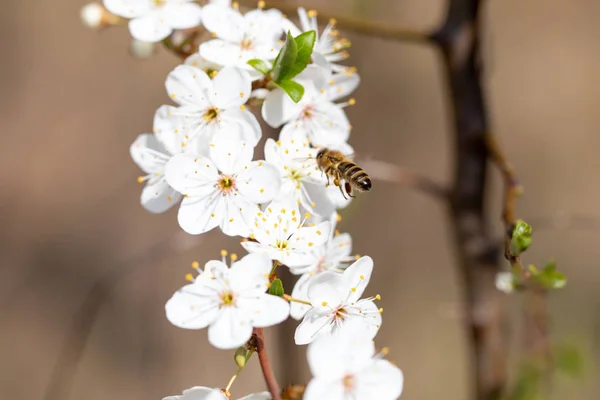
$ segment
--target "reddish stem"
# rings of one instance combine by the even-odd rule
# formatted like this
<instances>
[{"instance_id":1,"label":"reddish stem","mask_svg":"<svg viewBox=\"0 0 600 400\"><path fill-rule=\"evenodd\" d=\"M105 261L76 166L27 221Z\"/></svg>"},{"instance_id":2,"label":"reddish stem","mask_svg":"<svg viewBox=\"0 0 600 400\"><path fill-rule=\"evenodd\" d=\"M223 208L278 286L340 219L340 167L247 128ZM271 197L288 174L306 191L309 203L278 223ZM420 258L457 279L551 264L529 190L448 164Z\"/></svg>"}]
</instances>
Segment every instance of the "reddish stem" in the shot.
<instances>
[{"instance_id":1,"label":"reddish stem","mask_svg":"<svg viewBox=\"0 0 600 400\"><path fill-rule=\"evenodd\" d=\"M253 328L253 334L256 340L255 345L259 360L260 364L264 377L266 383L273 400L281 400L280 391L279 387L270 364L270 362L265 345L263 330L260 328Z\"/></svg>"}]
</instances>

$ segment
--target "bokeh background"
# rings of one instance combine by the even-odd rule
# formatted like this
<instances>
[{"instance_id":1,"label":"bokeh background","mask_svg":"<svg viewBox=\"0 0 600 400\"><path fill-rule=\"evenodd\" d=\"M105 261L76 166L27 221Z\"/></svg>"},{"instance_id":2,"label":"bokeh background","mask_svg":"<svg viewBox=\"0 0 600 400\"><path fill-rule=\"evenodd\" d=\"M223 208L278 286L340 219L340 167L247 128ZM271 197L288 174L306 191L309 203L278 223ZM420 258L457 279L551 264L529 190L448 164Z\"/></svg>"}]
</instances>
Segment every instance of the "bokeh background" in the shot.
<instances>
[{"instance_id":1,"label":"bokeh background","mask_svg":"<svg viewBox=\"0 0 600 400\"><path fill-rule=\"evenodd\" d=\"M129 35L125 28L92 33L81 25L78 14L84 0L3 1L0 18L2 60L0 68L0 398L13 400L122 399L158 399L195 385L225 386L235 368L231 353L210 348L204 331L184 331L171 326L164 317L164 303L181 284L192 262L215 258L222 247L242 254L238 242L215 231L200 237L186 236L177 226L175 209L163 215L150 215L139 206L138 170L127 152L137 134L151 131L154 109L170 102L164 90L165 75L180 61L164 50L147 62L128 55ZM518 203L518 215L534 223L535 241L525 260L540 264L553 257L569 279L568 287L551 296L552 338L577 343L586 361L581 381L557 380L554 399L596 399L600 386L597 363L600 359L600 188L598 182L600 137L599 4L598 0L487 0L484 11L485 84L493 128L508 152L527 191ZM383 295L384 322L376 344L391 347L390 358L402 368L406 377L404 400L467 399L469 378L466 337L460 321L461 282L444 207L435 200L402 187L376 183L375 189L348 209L339 229L353 233L356 253L371 255L377 263L369 291ZM446 183L451 175L451 124L446 87L438 53L429 47L343 32L353 42L351 63L357 66L363 82L355 94L357 105L347 110L354 129L350 142L360 154L403 165ZM327 13L371 20L389 26L425 31L438 25L446 9L444 0L306 0L301 4ZM281 384L306 381L305 349L293 346L292 333L296 323L290 320L285 326L266 330L270 350ZM234 387L235 396L264 388L257 362L253 360ZM516 344L511 357L518 359L519 296L505 299L514 314L510 334ZM491 217L499 216L500 180L492 169L493 186L488 194Z\"/></svg>"}]
</instances>

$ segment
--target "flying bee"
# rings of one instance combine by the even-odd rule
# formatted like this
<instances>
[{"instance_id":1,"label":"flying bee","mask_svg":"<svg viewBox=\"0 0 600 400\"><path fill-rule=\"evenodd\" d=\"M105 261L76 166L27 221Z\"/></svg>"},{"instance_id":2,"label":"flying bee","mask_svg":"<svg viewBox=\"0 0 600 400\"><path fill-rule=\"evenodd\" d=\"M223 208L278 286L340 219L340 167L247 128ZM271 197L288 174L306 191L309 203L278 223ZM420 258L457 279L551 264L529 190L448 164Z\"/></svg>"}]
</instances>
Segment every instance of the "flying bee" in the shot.
<instances>
[{"instance_id":1,"label":"flying bee","mask_svg":"<svg viewBox=\"0 0 600 400\"><path fill-rule=\"evenodd\" d=\"M349 157L336 150L332 150L325 148L321 148L316 156L317 167L326 175L329 185L329 177L333 178L333 184L338 187L346 200L346 194L351 197L356 197L351 194L353 188L361 192L365 192L370 190L372 186L371 180L367 173L356 164L349 160ZM342 188L342 180L344 180L344 184Z\"/></svg>"}]
</instances>

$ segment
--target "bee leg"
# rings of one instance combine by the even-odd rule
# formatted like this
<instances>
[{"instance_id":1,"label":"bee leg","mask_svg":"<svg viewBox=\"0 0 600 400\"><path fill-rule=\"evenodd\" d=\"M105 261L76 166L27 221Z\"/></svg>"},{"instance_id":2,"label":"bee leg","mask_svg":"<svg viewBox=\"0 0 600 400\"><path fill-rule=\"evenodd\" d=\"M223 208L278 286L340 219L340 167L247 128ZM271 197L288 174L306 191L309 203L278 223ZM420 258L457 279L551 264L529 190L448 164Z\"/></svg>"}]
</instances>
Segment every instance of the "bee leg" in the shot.
<instances>
[{"instance_id":1,"label":"bee leg","mask_svg":"<svg viewBox=\"0 0 600 400\"><path fill-rule=\"evenodd\" d=\"M330 181L329 172L331 168L332 167L328 167L322 172L326 175L327 178L327 182L326 186L329 186L330 185Z\"/></svg>"},{"instance_id":2,"label":"bee leg","mask_svg":"<svg viewBox=\"0 0 600 400\"><path fill-rule=\"evenodd\" d=\"M339 189L341 193L345 200L347 200L346 194L344 191L343 187L340 182L339 175L340 174L336 174L336 178L334 179L334 183Z\"/></svg>"},{"instance_id":3,"label":"bee leg","mask_svg":"<svg viewBox=\"0 0 600 400\"><path fill-rule=\"evenodd\" d=\"M349 197L354 198L356 198L356 196L352 195L352 187L350 183L346 182L345 183L345 190Z\"/></svg>"}]
</instances>

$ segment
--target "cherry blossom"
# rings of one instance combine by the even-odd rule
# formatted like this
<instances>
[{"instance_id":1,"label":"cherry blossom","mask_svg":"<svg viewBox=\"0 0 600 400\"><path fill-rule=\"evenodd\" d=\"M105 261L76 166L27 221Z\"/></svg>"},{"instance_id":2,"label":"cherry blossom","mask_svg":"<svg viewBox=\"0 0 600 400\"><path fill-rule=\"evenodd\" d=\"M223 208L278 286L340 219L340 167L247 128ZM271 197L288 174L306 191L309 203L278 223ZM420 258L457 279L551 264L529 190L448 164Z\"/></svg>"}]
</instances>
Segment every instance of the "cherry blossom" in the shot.
<instances>
[{"instance_id":1,"label":"cherry blossom","mask_svg":"<svg viewBox=\"0 0 600 400\"><path fill-rule=\"evenodd\" d=\"M360 299L360 298L369 282L373 267L373 261L370 257L366 256L356 261L341 274L330 271L323 272L313 279L308 288L308 299L312 306L295 332L295 344L308 344L320 336L336 335L348 328L347 322L354 320L361 322L369 332L372 339L377 333L382 323L381 313L382 309L378 310L374 302L375 298Z\"/></svg>"},{"instance_id":2,"label":"cherry blossom","mask_svg":"<svg viewBox=\"0 0 600 400\"><path fill-rule=\"evenodd\" d=\"M303 32L314 30L317 34L312 56L313 60L319 65L323 65L322 59L332 70L340 72L346 72L351 70L347 67L337 64L337 62L347 59L349 55L345 49L350 48L350 42L344 38L338 39L338 32L335 28L336 23L335 19L331 19L319 36L319 30L317 18L317 12L314 10L307 11L301 7L297 9L300 21L301 29L287 19L285 21L285 28L290 30L293 36L297 36Z\"/></svg>"},{"instance_id":3,"label":"cherry blossom","mask_svg":"<svg viewBox=\"0 0 600 400\"><path fill-rule=\"evenodd\" d=\"M302 267L290 268L290 273L301 276L294 286L291 294L292 298L304 301L308 301L308 288L312 281L320 274L326 271L330 271L341 274L356 258L351 255L352 247L352 240L350 234L346 233L339 233L335 229L339 216L336 212L329 219L331 225L330 236L328 240L324 245L316 247L312 252L318 257L315 263ZM300 320L310 310L311 306L297 302L291 302L291 314L292 318Z\"/></svg>"},{"instance_id":4,"label":"cherry blossom","mask_svg":"<svg viewBox=\"0 0 600 400\"><path fill-rule=\"evenodd\" d=\"M375 353L374 345L369 333L361 325L351 321L348 329L336 336L328 336L320 338L309 345L307 356L313 378L309 383L304 394L303 400L356 400L397 400L402 393L404 378L401 370Z\"/></svg>"},{"instance_id":5,"label":"cherry blossom","mask_svg":"<svg viewBox=\"0 0 600 400\"><path fill-rule=\"evenodd\" d=\"M236 9L213 4L209 4L203 8L205 28L216 38L200 44L200 55L210 61L225 66L237 66L255 72L247 63L248 60L257 58L270 61L276 57L281 46L278 42L283 32L283 18L280 11L273 9L267 10L257 9L250 11L243 15Z\"/></svg>"},{"instance_id":6,"label":"cherry blossom","mask_svg":"<svg viewBox=\"0 0 600 400\"><path fill-rule=\"evenodd\" d=\"M225 263L212 260L210 269L214 277L210 280L197 280L179 289L166 304L166 314L169 321L179 327L187 329L202 329L208 327L208 340L214 346L221 349L233 349L246 343L251 337L253 327L266 327L278 324L287 319L289 312L289 305L283 298L265 293L269 283L269 274L273 264L270 258L262 254L250 254L237 261L233 261L229 269Z\"/></svg>"},{"instance_id":7,"label":"cherry blossom","mask_svg":"<svg viewBox=\"0 0 600 400\"><path fill-rule=\"evenodd\" d=\"M298 203L290 199L283 201L274 201L263 211L258 211L254 228L252 231L255 242L246 241L241 244L248 252L266 254L272 259L290 267L298 267L312 264L318 259L312 251L315 247L322 245L328 239L330 227L329 222L323 222L315 226L304 226L306 216L300 216Z\"/></svg>"},{"instance_id":8,"label":"cherry blossom","mask_svg":"<svg viewBox=\"0 0 600 400\"><path fill-rule=\"evenodd\" d=\"M146 182L141 194L141 204L147 210L154 213L161 213L178 203L181 198L180 194L169 186L165 178L164 173L166 165L176 151L176 148L168 143L161 143L154 134L140 134L130 147L130 153L133 160L147 175L138 178L139 183Z\"/></svg>"},{"instance_id":9,"label":"cherry blossom","mask_svg":"<svg viewBox=\"0 0 600 400\"><path fill-rule=\"evenodd\" d=\"M262 106L262 117L271 127L276 128L288 123L298 131L305 134L309 139L312 145L318 147L345 144L350 134L350 124L343 109L347 105L354 104L354 100L344 103L336 104L334 101L346 96L354 90L360 81L358 74L354 73L330 74L326 69L313 64L308 66L295 80L303 86L305 90L304 95L298 103L294 103L282 89L276 88L268 94Z\"/></svg>"},{"instance_id":10,"label":"cherry blossom","mask_svg":"<svg viewBox=\"0 0 600 400\"><path fill-rule=\"evenodd\" d=\"M276 168L270 164L263 161L252 161L253 147L243 141L232 142L226 137L216 137L210 145L210 158L201 155L181 154L174 157L166 164L165 175L168 183L175 189L184 195L178 215L179 225L189 234L201 234L219 226L224 233L231 236L239 235L246 237L250 235L250 228L259 209L258 204L266 203L272 200L280 190L280 177Z\"/></svg>"},{"instance_id":11,"label":"cherry blossom","mask_svg":"<svg viewBox=\"0 0 600 400\"><path fill-rule=\"evenodd\" d=\"M123 17L132 19L129 22L129 29L132 36L136 39L148 42L157 42L165 38L171 34L174 29L184 29L196 27L201 24L201 7L192 0L104 0L104 4L107 9L114 14Z\"/></svg>"},{"instance_id":12,"label":"cherry blossom","mask_svg":"<svg viewBox=\"0 0 600 400\"><path fill-rule=\"evenodd\" d=\"M230 67L222 68L212 80L204 70L188 65L180 65L173 70L166 79L166 88L170 96L180 107L166 106L160 106L155 115L154 126L156 134L175 136L180 140L181 147L190 147L192 152L205 154L208 144L214 137L225 136L231 141L245 141L249 146L254 147L260 139L262 134L260 126L253 114L246 110L244 105L250 96L251 88L251 80L248 73L238 68Z\"/></svg>"},{"instance_id":13,"label":"cherry blossom","mask_svg":"<svg viewBox=\"0 0 600 400\"><path fill-rule=\"evenodd\" d=\"M178 396L170 396L162 399L165 400L230 400L231 398L226 395L221 389L216 389L205 387L194 387L183 391L183 394ZM267 392L262 392L260 393L251 394L238 399L241 400L271 400L272 396Z\"/></svg>"}]
</instances>

